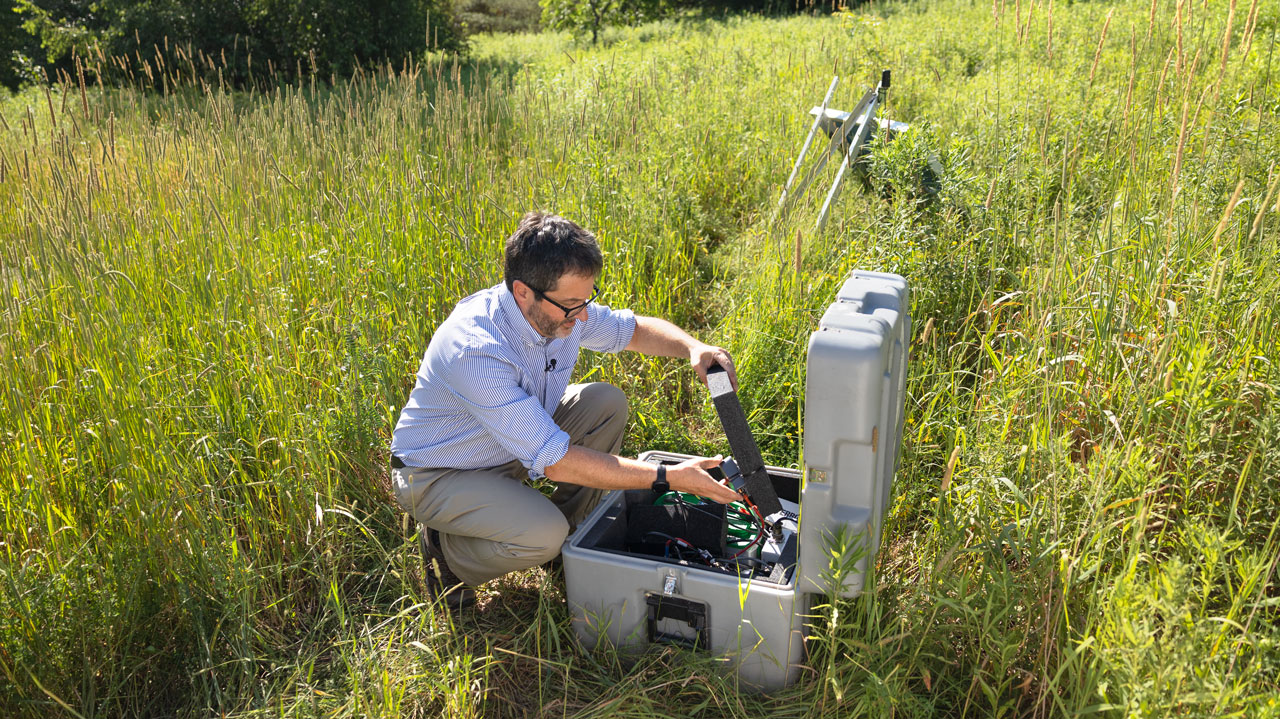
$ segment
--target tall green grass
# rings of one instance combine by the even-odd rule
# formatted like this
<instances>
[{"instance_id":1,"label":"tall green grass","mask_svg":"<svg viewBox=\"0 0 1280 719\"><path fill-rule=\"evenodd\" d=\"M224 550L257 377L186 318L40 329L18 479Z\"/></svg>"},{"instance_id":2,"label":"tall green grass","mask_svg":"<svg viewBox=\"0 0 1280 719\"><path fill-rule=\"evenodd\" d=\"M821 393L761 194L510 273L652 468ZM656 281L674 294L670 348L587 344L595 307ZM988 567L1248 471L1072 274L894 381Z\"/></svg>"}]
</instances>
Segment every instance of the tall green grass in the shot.
<instances>
[{"instance_id":1,"label":"tall green grass","mask_svg":"<svg viewBox=\"0 0 1280 719\"><path fill-rule=\"evenodd\" d=\"M468 62L437 58L330 86L318 82L241 95L180 82L168 96L70 86L0 100L1 365L8 380L0 390L0 713L7 715L688 715L1257 716L1278 713L1276 388L1277 124L1280 84L1270 66L1280 14L1269 4L885 4L831 18L657 24L608 34L597 50L555 34L480 38ZM499 280L500 243L523 210L551 208L596 230L606 253L606 301L674 319L731 348L740 364L744 399L772 462L799 463L805 339L850 267L899 271L912 281L915 328L904 453L873 593L819 606L806 679L775 697L740 695L707 658L655 649L635 664L573 644L558 574L533 569L483 588L480 611L453 621L428 605L410 527L387 493L384 446L427 339L457 298ZM812 234L816 196L771 225L772 205L830 75L845 77L839 106L884 66L896 70L889 112L915 129L874 151L865 186L850 184L823 234ZM629 450L722 451L712 412L682 363L623 356L587 358L581 375L617 382L633 397ZM946 168L934 200L917 188L920 163L933 154Z\"/></svg>"}]
</instances>

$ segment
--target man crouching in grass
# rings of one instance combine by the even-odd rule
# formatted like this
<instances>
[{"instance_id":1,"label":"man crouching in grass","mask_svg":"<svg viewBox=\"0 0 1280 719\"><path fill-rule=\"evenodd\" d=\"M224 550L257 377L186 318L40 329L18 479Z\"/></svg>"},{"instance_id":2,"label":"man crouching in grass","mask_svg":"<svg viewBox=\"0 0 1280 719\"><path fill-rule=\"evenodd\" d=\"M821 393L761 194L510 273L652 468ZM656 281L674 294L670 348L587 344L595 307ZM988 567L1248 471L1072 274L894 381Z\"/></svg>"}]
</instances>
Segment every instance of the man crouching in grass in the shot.
<instances>
[{"instance_id":1,"label":"man crouching in grass","mask_svg":"<svg viewBox=\"0 0 1280 719\"><path fill-rule=\"evenodd\" d=\"M557 556L566 537L597 504L605 490L659 487L696 494L722 503L735 501L739 496L706 473L718 459L691 459L667 469L618 456L629 408L623 391L608 383L569 384L581 348L604 352L635 351L650 355L687 358L703 382L712 363L724 366L736 388L736 376L728 351L702 343L668 321L597 304L603 257L592 233L554 214L528 213L505 243L505 282L462 299L431 339L394 432L391 447L392 482L398 502L422 525L421 538L431 594L456 609L475 602L474 586L508 573L542 564ZM556 487L549 498L525 482L548 477Z\"/></svg>"}]
</instances>

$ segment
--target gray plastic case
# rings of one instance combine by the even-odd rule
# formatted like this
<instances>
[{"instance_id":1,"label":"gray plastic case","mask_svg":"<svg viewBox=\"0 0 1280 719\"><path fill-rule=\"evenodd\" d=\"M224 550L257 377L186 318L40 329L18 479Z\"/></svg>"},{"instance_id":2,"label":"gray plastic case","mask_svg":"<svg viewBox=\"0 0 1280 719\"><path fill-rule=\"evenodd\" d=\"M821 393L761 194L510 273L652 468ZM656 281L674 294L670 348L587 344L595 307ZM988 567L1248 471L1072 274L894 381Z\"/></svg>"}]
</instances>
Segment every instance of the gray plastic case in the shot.
<instances>
[{"instance_id":1,"label":"gray plastic case","mask_svg":"<svg viewBox=\"0 0 1280 719\"><path fill-rule=\"evenodd\" d=\"M809 338L804 425L804 478L795 470L768 466L767 471L782 497L800 500L797 568L780 584L740 580L735 576L606 547L609 534L624 531L624 510L631 490L610 492L564 544L563 559L568 602L576 635L587 648L603 643L636 650L657 641L708 649L723 660L747 687L769 691L791 684L799 675L809 611L815 594L855 597L863 589L879 543L901 442L910 321L907 282L898 275L853 271ZM648 451L639 458L651 462L683 460L689 456Z\"/></svg>"},{"instance_id":2,"label":"gray plastic case","mask_svg":"<svg viewBox=\"0 0 1280 719\"><path fill-rule=\"evenodd\" d=\"M572 624L578 638L587 648L604 644L622 648L641 648L655 641L705 649L725 659L747 686L765 690L783 687L796 679L803 656L803 622L808 608L799 605L793 572L786 584L771 584L765 581L740 581L736 576L670 563L655 558L599 548L608 534L625 531L620 525L627 492L610 492L563 546L563 565ZM799 484L800 473L793 469L766 467L772 478ZM642 461L682 461L692 456L650 451L639 456Z\"/></svg>"},{"instance_id":3,"label":"gray plastic case","mask_svg":"<svg viewBox=\"0 0 1280 719\"><path fill-rule=\"evenodd\" d=\"M799 591L855 596L862 590L867 571L880 543L881 526L888 504L901 443L910 328L908 285L902 276L854 270L841 288L810 337L807 356L803 451L806 473L801 502L799 559L802 570ZM824 548L842 547L841 558L818 561ZM841 587L828 586L831 579L843 575ZM846 571L831 571L841 563Z\"/></svg>"}]
</instances>

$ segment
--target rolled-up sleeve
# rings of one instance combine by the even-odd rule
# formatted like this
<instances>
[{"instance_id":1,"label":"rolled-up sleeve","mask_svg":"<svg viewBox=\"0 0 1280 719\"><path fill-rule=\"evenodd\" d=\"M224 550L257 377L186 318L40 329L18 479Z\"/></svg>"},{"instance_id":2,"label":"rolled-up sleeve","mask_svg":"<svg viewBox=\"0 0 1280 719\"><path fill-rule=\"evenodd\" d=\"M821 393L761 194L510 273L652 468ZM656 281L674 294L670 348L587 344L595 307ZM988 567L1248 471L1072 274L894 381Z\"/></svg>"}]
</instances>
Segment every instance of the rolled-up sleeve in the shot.
<instances>
[{"instance_id":1,"label":"rolled-up sleeve","mask_svg":"<svg viewBox=\"0 0 1280 719\"><path fill-rule=\"evenodd\" d=\"M589 314L582 333L580 342L581 346L595 351L615 353L620 352L630 343L636 328L636 320L633 310L613 310L604 305L593 304L588 307Z\"/></svg>"},{"instance_id":2,"label":"rolled-up sleeve","mask_svg":"<svg viewBox=\"0 0 1280 719\"><path fill-rule=\"evenodd\" d=\"M567 454L570 441L569 435L558 427L537 398L530 396L518 383L517 370L507 361L482 351L462 355L449 364L447 384L460 405L504 448L529 468L533 477L545 476L545 468L558 462Z\"/></svg>"}]
</instances>

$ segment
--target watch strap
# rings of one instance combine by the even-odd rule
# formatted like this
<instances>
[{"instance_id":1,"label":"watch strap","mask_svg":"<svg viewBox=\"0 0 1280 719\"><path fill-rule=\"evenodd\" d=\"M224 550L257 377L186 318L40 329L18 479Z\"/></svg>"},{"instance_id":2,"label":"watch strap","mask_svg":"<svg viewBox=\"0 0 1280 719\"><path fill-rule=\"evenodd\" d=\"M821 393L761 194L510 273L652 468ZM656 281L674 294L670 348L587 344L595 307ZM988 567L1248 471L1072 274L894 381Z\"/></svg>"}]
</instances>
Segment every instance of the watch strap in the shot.
<instances>
[{"instance_id":1,"label":"watch strap","mask_svg":"<svg viewBox=\"0 0 1280 719\"><path fill-rule=\"evenodd\" d=\"M651 487L654 492L661 494L670 491L669 483L666 477L666 473L667 467L663 464L657 464L657 476Z\"/></svg>"}]
</instances>

